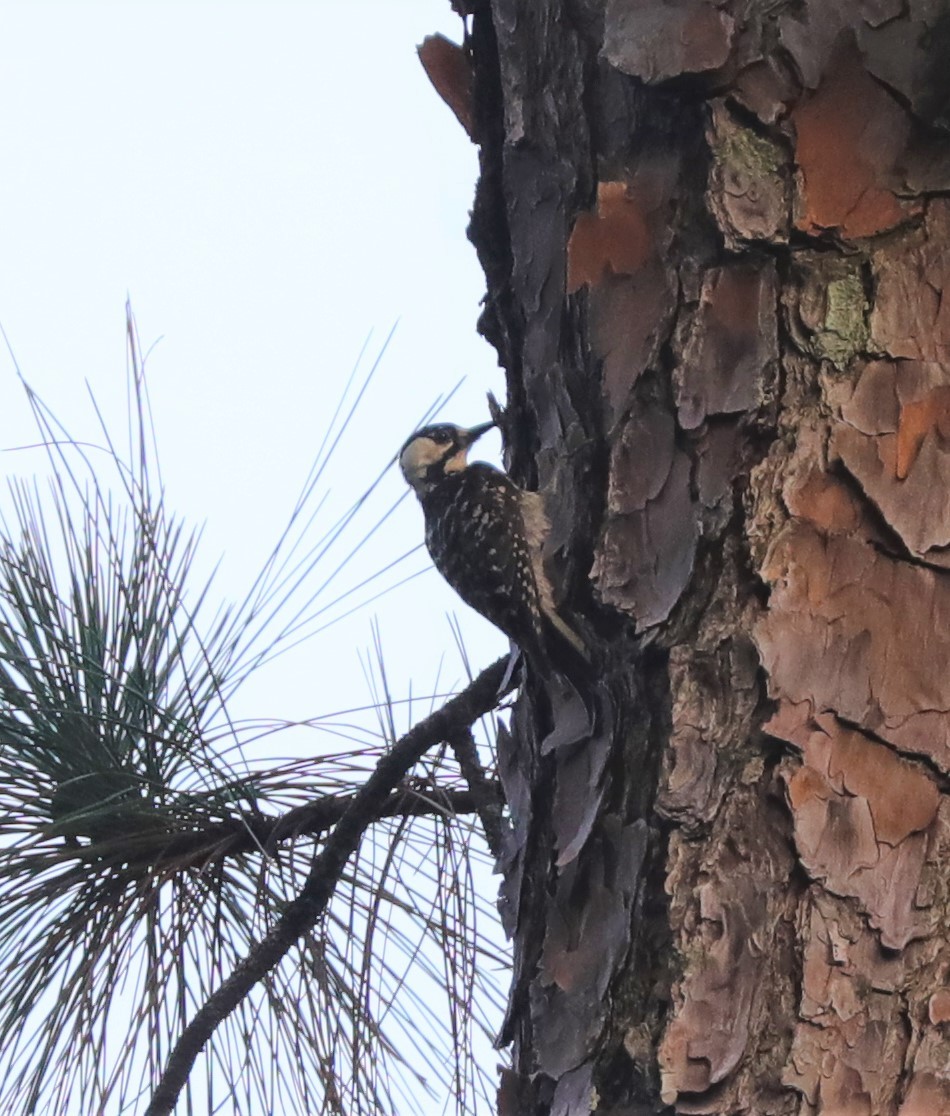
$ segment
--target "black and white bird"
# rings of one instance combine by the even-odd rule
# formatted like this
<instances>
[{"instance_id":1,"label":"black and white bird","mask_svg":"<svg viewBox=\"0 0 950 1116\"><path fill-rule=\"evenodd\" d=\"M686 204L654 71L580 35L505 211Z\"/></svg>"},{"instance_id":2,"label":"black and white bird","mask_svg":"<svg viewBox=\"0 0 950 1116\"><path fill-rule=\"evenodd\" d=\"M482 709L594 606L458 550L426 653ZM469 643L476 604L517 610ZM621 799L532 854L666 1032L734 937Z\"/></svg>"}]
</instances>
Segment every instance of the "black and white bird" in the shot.
<instances>
[{"instance_id":1,"label":"black and white bird","mask_svg":"<svg viewBox=\"0 0 950 1116\"><path fill-rule=\"evenodd\" d=\"M547 679L553 669L576 685L577 666L589 662L584 642L556 610L552 585L543 565L543 548L550 526L541 494L521 489L503 472L484 462L467 462L469 447L496 424L489 422L468 429L450 424L432 424L413 433L400 450L399 461L404 477L419 498L425 516L425 543L435 566L462 599L502 631L518 646L534 670Z\"/></svg>"}]
</instances>

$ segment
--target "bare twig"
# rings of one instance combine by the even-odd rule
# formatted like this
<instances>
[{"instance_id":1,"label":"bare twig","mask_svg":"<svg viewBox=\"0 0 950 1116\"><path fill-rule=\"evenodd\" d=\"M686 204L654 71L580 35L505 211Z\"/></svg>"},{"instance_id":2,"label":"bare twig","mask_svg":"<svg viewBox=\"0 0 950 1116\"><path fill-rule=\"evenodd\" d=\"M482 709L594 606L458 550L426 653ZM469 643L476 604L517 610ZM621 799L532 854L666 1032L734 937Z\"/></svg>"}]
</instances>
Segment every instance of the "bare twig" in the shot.
<instances>
[{"instance_id":1,"label":"bare twig","mask_svg":"<svg viewBox=\"0 0 950 1116\"><path fill-rule=\"evenodd\" d=\"M312 929L325 910L349 858L358 847L364 831L379 815L380 809L405 775L431 746L450 738L498 704L500 687L508 657L502 658L482 672L467 688L404 735L380 761L328 837L298 896L289 904L270 932L259 942L196 1013L174 1047L144 1116L169 1116L197 1058L219 1024L241 1003L258 981L275 968L298 938Z\"/></svg>"},{"instance_id":2,"label":"bare twig","mask_svg":"<svg viewBox=\"0 0 950 1116\"><path fill-rule=\"evenodd\" d=\"M475 741L469 726L450 736L449 741L463 776L468 784L472 799L482 825L489 848L496 860L501 856L507 832L507 824L503 814L504 799L500 784L488 778L479 758Z\"/></svg>"}]
</instances>

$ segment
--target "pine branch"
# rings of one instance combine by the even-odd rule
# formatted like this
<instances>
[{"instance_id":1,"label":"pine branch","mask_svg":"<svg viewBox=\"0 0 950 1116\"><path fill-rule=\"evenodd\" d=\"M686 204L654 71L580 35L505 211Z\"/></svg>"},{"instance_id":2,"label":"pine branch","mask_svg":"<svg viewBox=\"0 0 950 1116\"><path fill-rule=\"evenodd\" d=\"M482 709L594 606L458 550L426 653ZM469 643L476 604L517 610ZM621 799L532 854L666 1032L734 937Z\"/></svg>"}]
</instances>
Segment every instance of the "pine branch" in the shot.
<instances>
[{"instance_id":1,"label":"pine branch","mask_svg":"<svg viewBox=\"0 0 950 1116\"><path fill-rule=\"evenodd\" d=\"M503 813L504 795L500 782L488 778L479 758L476 744L469 726L452 735L449 741L463 776L467 781L473 805L479 816L490 851L497 860L501 857L508 832L508 826Z\"/></svg>"},{"instance_id":2,"label":"pine branch","mask_svg":"<svg viewBox=\"0 0 950 1116\"><path fill-rule=\"evenodd\" d=\"M231 857L261 851L271 852L285 841L321 834L339 822L357 798L356 794L322 796L277 816L239 816L177 833L143 832L124 834L113 839L98 839L88 844L70 845L61 858L87 863L101 869L122 865L129 871L178 872L193 868L204 870ZM482 773L479 787L472 786L468 771L462 770L470 789L432 785L421 791L397 787L379 809L374 819L477 814L485 825L484 802L500 803L500 786Z\"/></svg>"},{"instance_id":3,"label":"pine branch","mask_svg":"<svg viewBox=\"0 0 950 1116\"><path fill-rule=\"evenodd\" d=\"M300 894L289 904L270 932L259 942L198 1011L176 1042L144 1116L170 1116L197 1058L219 1024L235 1009L262 978L276 967L294 943L312 929L326 909L349 857L355 852L366 829L378 818L379 812L401 780L429 748L456 735L498 704L499 690L508 660L507 655L482 672L467 688L405 734L381 760L339 820L314 862Z\"/></svg>"}]
</instances>

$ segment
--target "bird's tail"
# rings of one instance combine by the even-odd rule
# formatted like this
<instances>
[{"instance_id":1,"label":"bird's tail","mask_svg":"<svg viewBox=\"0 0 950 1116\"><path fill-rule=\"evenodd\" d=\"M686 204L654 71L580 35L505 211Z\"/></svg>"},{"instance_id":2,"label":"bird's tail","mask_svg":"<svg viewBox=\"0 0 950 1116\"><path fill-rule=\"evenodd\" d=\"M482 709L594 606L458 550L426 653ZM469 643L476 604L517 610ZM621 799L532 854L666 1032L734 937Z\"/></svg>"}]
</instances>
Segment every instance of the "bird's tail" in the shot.
<instances>
[{"instance_id":1,"label":"bird's tail","mask_svg":"<svg viewBox=\"0 0 950 1116\"><path fill-rule=\"evenodd\" d=\"M544 610L544 621L586 661L590 662L590 652L581 636L575 630L569 626L557 612L552 610Z\"/></svg>"},{"instance_id":2,"label":"bird's tail","mask_svg":"<svg viewBox=\"0 0 950 1116\"><path fill-rule=\"evenodd\" d=\"M545 623L544 642L545 656L551 669L567 681L576 692L587 710L591 733L596 731L598 719L598 698L600 674L590 649L579 634L555 612L544 612Z\"/></svg>"}]
</instances>

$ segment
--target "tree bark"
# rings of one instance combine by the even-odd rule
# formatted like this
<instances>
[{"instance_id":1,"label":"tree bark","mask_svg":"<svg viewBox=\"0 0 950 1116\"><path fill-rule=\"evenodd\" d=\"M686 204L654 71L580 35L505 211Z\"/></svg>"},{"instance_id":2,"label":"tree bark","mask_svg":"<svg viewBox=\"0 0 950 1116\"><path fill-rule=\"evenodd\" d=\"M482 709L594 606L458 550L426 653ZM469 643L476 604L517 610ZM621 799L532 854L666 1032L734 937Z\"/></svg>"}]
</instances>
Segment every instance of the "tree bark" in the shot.
<instances>
[{"instance_id":1,"label":"tree bark","mask_svg":"<svg viewBox=\"0 0 950 1116\"><path fill-rule=\"evenodd\" d=\"M604 662L598 729L580 745L546 738L538 703L522 701L498 748L513 824L504 858L503 912L515 945L515 973L504 1035L514 1057L499 1094L502 1114L750 1113L920 1116L950 1112L950 920L948 912L950 717L950 5L922 0L802 0L758 5L700 0L488 0L471 4L467 48L474 72L473 128L482 167L470 232L488 277L482 327L507 371L506 443L515 480L550 493L564 602Z\"/></svg>"}]
</instances>

